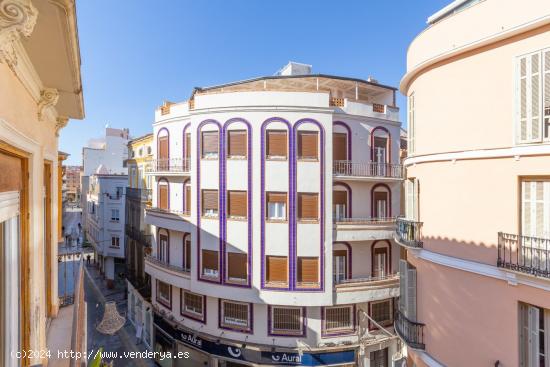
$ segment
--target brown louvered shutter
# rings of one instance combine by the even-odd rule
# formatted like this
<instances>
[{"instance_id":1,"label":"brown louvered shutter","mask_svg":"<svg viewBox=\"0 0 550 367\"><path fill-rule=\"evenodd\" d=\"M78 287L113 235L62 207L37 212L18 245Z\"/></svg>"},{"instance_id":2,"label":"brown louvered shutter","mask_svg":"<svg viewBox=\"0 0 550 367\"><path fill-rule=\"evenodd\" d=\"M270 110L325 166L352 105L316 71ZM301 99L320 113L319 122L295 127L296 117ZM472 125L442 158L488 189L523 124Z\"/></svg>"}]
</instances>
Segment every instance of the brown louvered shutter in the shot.
<instances>
[{"instance_id":1,"label":"brown louvered shutter","mask_svg":"<svg viewBox=\"0 0 550 367\"><path fill-rule=\"evenodd\" d=\"M318 159L318 132L310 131L303 131L298 133L298 158L303 159Z\"/></svg>"},{"instance_id":2,"label":"brown louvered shutter","mask_svg":"<svg viewBox=\"0 0 550 367\"><path fill-rule=\"evenodd\" d=\"M333 133L333 160L336 161L348 160L347 153L347 134L343 133Z\"/></svg>"},{"instance_id":3,"label":"brown louvered shutter","mask_svg":"<svg viewBox=\"0 0 550 367\"><path fill-rule=\"evenodd\" d=\"M227 254L228 258L228 278L233 279L240 279L245 280L247 277L247 254L230 252Z\"/></svg>"},{"instance_id":4,"label":"brown louvered shutter","mask_svg":"<svg viewBox=\"0 0 550 367\"><path fill-rule=\"evenodd\" d=\"M338 256L347 257L347 251L345 250L333 250L333 256L336 257Z\"/></svg>"},{"instance_id":5,"label":"brown louvered shutter","mask_svg":"<svg viewBox=\"0 0 550 367\"><path fill-rule=\"evenodd\" d=\"M228 133L228 157L245 157L247 156L246 152L247 144L246 140L247 134L245 130L230 130Z\"/></svg>"},{"instance_id":6,"label":"brown louvered shutter","mask_svg":"<svg viewBox=\"0 0 550 367\"><path fill-rule=\"evenodd\" d=\"M169 159L169 155L168 136L162 136L164 137L159 137L158 142L158 159Z\"/></svg>"},{"instance_id":7,"label":"brown louvered shutter","mask_svg":"<svg viewBox=\"0 0 550 367\"><path fill-rule=\"evenodd\" d=\"M184 263L185 269L190 270L191 266L191 242L189 238L190 235L188 235L188 236L185 240L185 261Z\"/></svg>"},{"instance_id":8,"label":"brown louvered shutter","mask_svg":"<svg viewBox=\"0 0 550 367\"><path fill-rule=\"evenodd\" d=\"M287 131L281 130L268 130L267 133L267 157L287 157Z\"/></svg>"},{"instance_id":9,"label":"brown louvered shutter","mask_svg":"<svg viewBox=\"0 0 550 367\"><path fill-rule=\"evenodd\" d=\"M267 264L267 282L286 283L288 282L287 277L287 257L279 256L267 256L266 260Z\"/></svg>"},{"instance_id":10,"label":"brown louvered shutter","mask_svg":"<svg viewBox=\"0 0 550 367\"><path fill-rule=\"evenodd\" d=\"M268 192L267 195L267 202L277 202L286 203L287 199L287 194L285 193L272 192Z\"/></svg>"},{"instance_id":11,"label":"brown louvered shutter","mask_svg":"<svg viewBox=\"0 0 550 367\"><path fill-rule=\"evenodd\" d=\"M347 191L333 191L333 204L336 205L347 205Z\"/></svg>"},{"instance_id":12,"label":"brown louvered shutter","mask_svg":"<svg viewBox=\"0 0 550 367\"><path fill-rule=\"evenodd\" d=\"M22 163L20 159L6 154L0 153L0 172L6 173L9 172L9 174L0 174L0 192L14 191L18 191L22 190L23 186L23 176Z\"/></svg>"},{"instance_id":13,"label":"brown louvered shutter","mask_svg":"<svg viewBox=\"0 0 550 367\"><path fill-rule=\"evenodd\" d=\"M202 211L203 215L206 214L209 210L213 210L216 214L218 211L218 190L203 190L202 193Z\"/></svg>"},{"instance_id":14,"label":"brown louvered shutter","mask_svg":"<svg viewBox=\"0 0 550 367\"><path fill-rule=\"evenodd\" d=\"M204 269L210 269L218 271L218 251L208 250L204 250L203 248L202 253L202 266L203 272L204 274Z\"/></svg>"},{"instance_id":15,"label":"brown louvered shutter","mask_svg":"<svg viewBox=\"0 0 550 367\"><path fill-rule=\"evenodd\" d=\"M191 208L191 187L190 185L186 185L185 188L185 211L189 214L190 214Z\"/></svg>"},{"instance_id":16,"label":"brown louvered shutter","mask_svg":"<svg viewBox=\"0 0 550 367\"><path fill-rule=\"evenodd\" d=\"M247 204L246 191L228 191L228 213L230 217L238 217L247 218Z\"/></svg>"},{"instance_id":17,"label":"brown louvered shutter","mask_svg":"<svg viewBox=\"0 0 550 367\"><path fill-rule=\"evenodd\" d=\"M185 136L185 158L189 159L191 156L191 135L190 133L186 133Z\"/></svg>"},{"instance_id":18,"label":"brown louvered shutter","mask_svg":"<svg viewBox=\"0 0 550 367\"><path fill-rule=\"evenodd\" d=\"M318 270L318 257L298 257L298 283L318 283L319 279Z\"/></svg>"},{"instance_id":19,"label":"brown louvered shutter","mask_svg":"<svg viewBox=\"0 0 550 367\"><path fill-rule=\"evenodd\" d=\"M318 218L318 194L314 193L298 193L298 219L302 219L317 220Z\"/></svg>"},{"instance_id":20,"label":"brown louvered shutter","mask_svg":"<svg viewBox=\"0 0 550 367\"><path fill-rule=\"evenodd\" d=\"M205 157L213 156L218 154L218 133L219 132L215 131L202 132L202 156Z\"/></svg>"},{"instance_id":21,"label":"brown louvered shutter","mask_svg":"<svg viewBox=\"0 0 550 367\"><path fill-rule=\"evenodd\" d=\"M168 202L168 185L166 184L161 184L158 186L159 194L158 198L159 200L159 207L166 210L169 209Z\"/></svg>"}]
</instances>

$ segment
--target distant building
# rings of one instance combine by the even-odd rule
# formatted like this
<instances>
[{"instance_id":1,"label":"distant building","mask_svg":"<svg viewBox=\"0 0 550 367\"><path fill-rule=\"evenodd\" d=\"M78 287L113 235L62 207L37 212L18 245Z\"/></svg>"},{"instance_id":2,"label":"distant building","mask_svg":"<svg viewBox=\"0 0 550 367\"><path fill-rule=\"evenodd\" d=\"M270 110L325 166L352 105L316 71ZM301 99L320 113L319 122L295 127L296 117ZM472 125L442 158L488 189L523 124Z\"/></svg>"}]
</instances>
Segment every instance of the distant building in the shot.
<instances>
[{"instance_id":1,"label":"distant building","mask_svg":"<svg viewBox=\"0 0 550 367\"><path fill-rule=\"evenodd\" d=\"M145 223L144 218L146 206L151 205L151 176L144 173L150 169L152 156L153 134L150 134L134 139L128 143L128 158L126 162L128 170L128 186L126 190L126 272L128 292L128 318L137 328L142 327L142 340L150 349L152 345L153 315L151 304L151 284L149 275L144 270L144 256L151 254L151 226Z\"/></svg>"},{"instance_id":2,"label":"distant building","mask_svg":"<svg viewBox=\"0 0 550 367\"><path fill-rule=\"evenodd\" d=\"M108 287L113 287L119 268L116 264L123 264L125 244L124 230L125 218L125 198L124 194L128 179L127 175L117 174L109 174L101 164L94 175L89 176L89 187L87 191L87 202L83 211L87 211L86 222L87 234L94 250L94 258L101 272L105 277Z\"/></svg>"},{"instance_id":3,"label":"distant building","mask_svg":"<svg viewBox=\"0 0 550 367\"><path fill-rule=\"evenodd\" d=\"M81 193L80 178L81 171L83 166L65 166L65 182L67 190L67 199L71 202L79 202Z\"/></svg>"}]
</instances>

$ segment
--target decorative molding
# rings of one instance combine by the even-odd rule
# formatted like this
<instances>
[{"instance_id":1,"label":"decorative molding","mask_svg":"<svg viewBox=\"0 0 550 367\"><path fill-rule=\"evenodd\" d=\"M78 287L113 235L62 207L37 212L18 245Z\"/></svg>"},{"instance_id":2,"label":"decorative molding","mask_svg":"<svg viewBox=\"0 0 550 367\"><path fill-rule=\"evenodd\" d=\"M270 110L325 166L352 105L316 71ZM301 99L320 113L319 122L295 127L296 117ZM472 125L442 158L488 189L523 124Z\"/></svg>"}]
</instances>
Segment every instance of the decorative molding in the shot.
<instances>
[{"instance_id":1,"label":"decorative molding","mask_svg":"<svg viewBox=\"0 0 550 367\"><path fill-rule=\"evenodd\" d=\"M15 43L20 40L20 36L29 37L32 33L37 19L38 13L37 9L33 6L30 0L0 0L0 62L6 63L13 71L18 62L18 54L16 50Z\"/></svg>"},{"instance_id":2,"label":"decorative molding","mask_svg":"<svg viewBox=\"0 0 550 367\"><path fill-rule=\"evenodd\" d=\"M38 119L41 120L43 119L44 112L48 107L53 107L57 104L59 97L59 93L57 89L53 88L46 88L40 91L40 99L38 103Z\"/></svg>"},{"instance_id":3,"label":"decorative molding","mask_svg":"<svg viewBox=\"0 0 550 367\"><path fill-rule=\"evenodd\" d=\"M56 120L55 129L55 133L56 137L59 137L60 131L63 128L67 126L69 119L70 118L64 117L58 117Z\"/></svg>"}]
</instances>

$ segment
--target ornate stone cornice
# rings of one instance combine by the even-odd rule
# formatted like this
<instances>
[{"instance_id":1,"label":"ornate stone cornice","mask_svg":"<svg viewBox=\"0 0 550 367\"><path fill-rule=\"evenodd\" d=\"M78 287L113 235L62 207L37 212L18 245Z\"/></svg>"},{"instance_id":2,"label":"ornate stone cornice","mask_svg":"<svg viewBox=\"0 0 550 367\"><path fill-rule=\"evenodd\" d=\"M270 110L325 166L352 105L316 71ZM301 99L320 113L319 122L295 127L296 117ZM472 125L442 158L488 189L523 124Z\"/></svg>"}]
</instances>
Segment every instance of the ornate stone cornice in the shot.
<instances>
[{"instance_id":1,"label":"ornate stone cornice","mask_svg":"<svg viewBox=\"0 0 550 367\"><path fill-rule=\"evenodd\" d=\"M68 125L69 118L65 117L58 117L56 121L55 129L55 133L56 137L59 137L60 131L63 128Z\"/></svg>"},{"instance_id":2,"label":"ornate stone cornice","mask_svg":"<svg viewBox=\"0 0 550 367\"><path fill-rule=\"evenodd\" d=\"M38 13L37 9L33 6L30 0L0 0L0 62L4 62L13 69L17 63L17 53L14 47L14 43L19 40L21 36L30 37L36 23Z\"/></svg>"},{"instance_id":3,"label":"ornate stone cornice","mask_svg":"<svg viewBox=\"0 0 550 367\"><path fill-rule=\"evenodd\" d=\"M42 121L43 113L46 108L55 106L59 98L59 93L57 89L53 88L46 88L41 91L40 95L40 99L38 103L38 119Z\"/></svg>"}]
</instances>

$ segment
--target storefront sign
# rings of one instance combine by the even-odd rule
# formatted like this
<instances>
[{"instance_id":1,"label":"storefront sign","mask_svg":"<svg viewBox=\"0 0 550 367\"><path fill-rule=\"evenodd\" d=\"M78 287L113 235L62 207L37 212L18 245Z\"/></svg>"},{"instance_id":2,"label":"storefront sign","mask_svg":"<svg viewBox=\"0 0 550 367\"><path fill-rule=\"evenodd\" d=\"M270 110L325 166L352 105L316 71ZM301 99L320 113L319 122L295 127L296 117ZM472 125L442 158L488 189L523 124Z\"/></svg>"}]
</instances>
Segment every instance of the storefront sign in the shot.
<instances>
[{"instance_id":1,"label":"storefront sign","mask_svg":"<svg viewBox=\"0 0 550 367\"><path fill-rule=\"evenodd\" d=\"M260 351L248 349L204 339L186 330L177 330L168 323L160 316L155 314L155 324L165 332L170 335L177 341L215 356L225 358L236 360L240 360L253 363L286 366L319 366L343 364L355 362L355 350L348 350L335 352L317 353L305 352L301 354L295 353Z\"/></svg>"}]
</instances>

